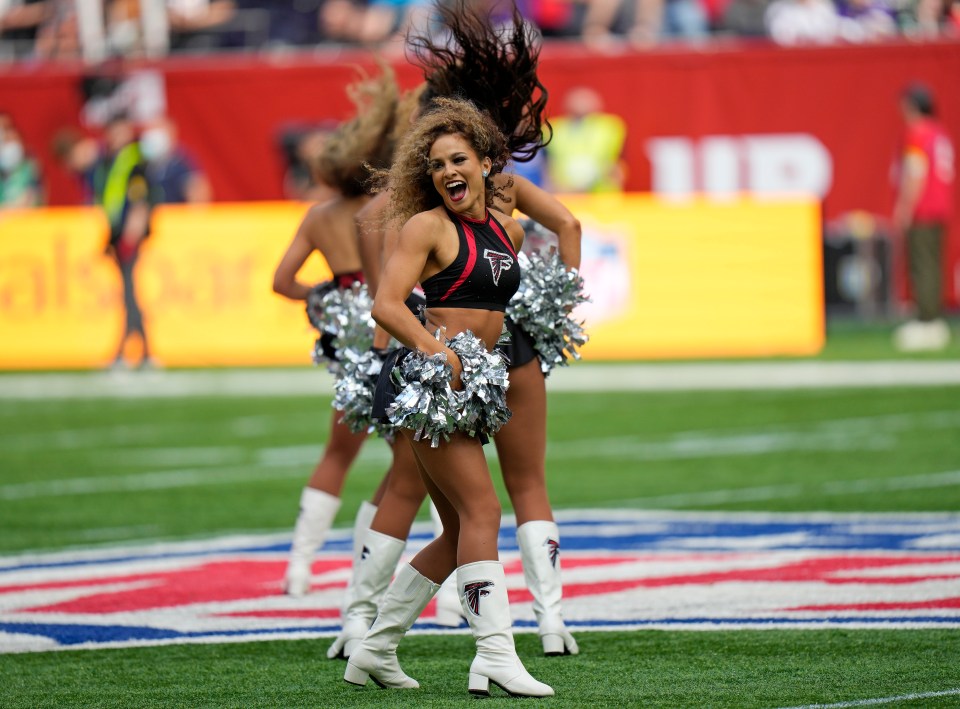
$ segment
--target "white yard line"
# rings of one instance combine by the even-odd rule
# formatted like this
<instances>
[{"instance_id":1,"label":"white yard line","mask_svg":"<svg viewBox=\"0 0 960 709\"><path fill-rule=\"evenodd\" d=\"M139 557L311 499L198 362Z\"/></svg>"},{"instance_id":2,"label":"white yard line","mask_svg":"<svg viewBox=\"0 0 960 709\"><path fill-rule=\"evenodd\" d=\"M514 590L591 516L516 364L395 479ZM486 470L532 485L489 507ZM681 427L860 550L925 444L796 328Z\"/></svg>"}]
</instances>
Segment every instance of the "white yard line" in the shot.
<instances>
[{"instance_id":1,"label":"white yard line","mask_svg":"<svg viewBox=\"0 0 960 709\"><path fill-rule=\"evenodd\" d=\"M781 424L754 429L689 431L679 432L664 441L648 441L636 435L603 439L580 439L573 441L548 441L547 456L566 459L626 458L644 461L686 459L709 457L757 455L795 450L882 450L895 444L892 434L917 430L960 429L960 409L821 420L802 428L789 428Z\"/></svg>"},{"instance_id":2,"label":"white yard line","mask_svg":"<svg viewBox=\"0 0 960 709\"><path fill-rule=\"evenodd\" d=\"M948 690L918 693L887 697L858 700L826 704L813 704L787 708L790 709L843 709L851 707L857 707L879 705L905 701L915 701L943 697L960 695L960 688Z\"/></svg>"},{"instance_id":3,"label":"white yard line","mask_svg":"<svg viewBox=\"0 0 960 709\"><path fill-rule=\"evenodd\" d=\"M310 475L307 466L316 463L323 446L319 445L264 449L259 452L257 461L244 465L199 467L152 471L120 476L95 476L0 485L0 500L19 500L43 497L61 497L130 491L138 491L226 485L275 479L306 478ZM372 445L363 449L355 464L358 467L377 467L385 470L390 458L386 448Z\"/></svg>"},{"instance_id":4,"label":"white yard line","mask_svg":"<svg viewBox=\"0 0 960 709\"><path fill-rule=\"evenodd\" d=\"M636 436L548 443L547 459L582 459L617 458L639 461L697 459L707 457L761 455L776 452L811 450L878 450L892 445L891 433L922 429L960 427L960 411L949 410L818 421L808 430L791 430L780 425L757 431L691 431L679 433L664 441L645 441ZM214 448L131 448L120 451L91 450L90 463L97 468L116 464L115 455L125 456L124 461L172 465L175 459L187 467L119 476L96 476L0 485L0 500L17 500L48 496L58 497L130 491L225 485L274 477L306 476L305 467L316 461L322 450L322 444L311 445L259 448L254 461L244 462L245 452L233 447L224 447L219 461ZM790 498L812 489L808 486L789 484L638 498L618 501L632 505L685 506ZM819 494L840 495L881 490L951 486L957 483L952 472L895 478L820 482ZM357 465L386 467L390 459L387 446L374 442L363 447ZM30 448L50 448L41 435ZM496 458L495 446L486 446L485 452L492 461ZM70 432L73 444L92 445L75 438L81 432ZM7 442L21 451L27 441ZM103 443L102 430L92 436L99 445Z\"/></svg>"},{"instance_id":5,"label":"white yard line","mask_svg":"<svg viewBox=\"0 0 960 709\"><path fill-rule=\"evenodd\" d=\"M43 497L59 497L130 491L158 490L213 485L227 485L239 482L281 478L306 477L305 470L268 470L262 466L236 466L227 468L201 468L154 471L134 475L86 477L12 484L0 487L0 500L19 500Z\"/></svg>"},{"instance_id":6,"label":"white yard line","mask_svg":"<svg viewBox=\"0 0 960 709\"><path fill-rule=\"evenodd\" d=\"M580 363L554 370L547 383L550 391L633 391L736 390L960 385L960 361L938 360L934 361L883 361L849 362L799 361L779 362L602 364L598 363ZM114 373L102 372L0 374L0 399L142 398L147 397L332 395L332 376L323 369L306 367L286 369L252 369L168 370Z\"/></svg>"},{"instance_id":7,"label":"white yard line","mask_svg":"<svg viewBox=\"0 0 960 709\"><path fill-rule=\"evenodd\" d=\"M662 507L686 507L708 504L717 504L790 498L805 494L818 494L826 496L836 496L872 492L911 489L928 489L942 487L952 487L960 485L960 470L876 479L866 479L846 481L826 481L813 485L789 484L715 490L684 494L674 494L627 499L620 498L609 502L620 506L641 507L647 505Z\"/></svg>"},{"instance_id":8,"label":"white yard line","mask_svg":"<svg viewBox=\"0 0 960 709\"><path fill-rule=\"evenodd\" d=\"M134 444L147 445L180 438L195 432L197 423L169 423L145 422L134 424L111 424L69 429L62 428L53 430L0 434L0 449L21 451L62 449L67 450L77 450L85 448L107 448L111 446L129 447ZM245 416L230 418L222 418L210 421L209 425L226 432L230 435L246 439L257 436L266 438L276 433L292 433L317 430L317 422L305 416L290 417L278 414L270 416ZM325 406L320 415L327 416Z\"/></svg>"}]
</instances>

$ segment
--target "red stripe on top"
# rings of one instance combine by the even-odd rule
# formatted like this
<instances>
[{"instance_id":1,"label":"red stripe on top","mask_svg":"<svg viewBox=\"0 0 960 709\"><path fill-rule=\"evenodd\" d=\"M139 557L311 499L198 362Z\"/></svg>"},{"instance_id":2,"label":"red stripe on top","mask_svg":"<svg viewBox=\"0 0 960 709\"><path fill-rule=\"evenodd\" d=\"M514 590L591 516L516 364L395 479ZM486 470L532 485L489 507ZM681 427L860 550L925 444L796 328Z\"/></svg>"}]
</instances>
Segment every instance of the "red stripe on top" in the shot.
<instances>
[{"instance_id":1,"label":"red stripe on top","mask_svg":"<svg viewBox=\"0 0 960 709\"><path fill-rule=\"evenodd\" d=\"M477 252L474 232L470 226L461 220L468 248L468 259L463 271L458 279L440 299L441 302L445 300L457 290L468 277L474 268L476 261Z\"/></svg>"},{"instance_id":2,"label":"red stripe on top","mask_svg":"<svg viewBox=\"0 0 960 709\"><path fill-rule=\"evenodd\" d=\"M498 223L488 212L489 220L489 224L494 231L509 250L511 254L515 257L517 256L515 248L512 242L505 234Z\"/></svg>"},{"instance_id":3,"label":"red stripe on top","mask_svg":"<svg viewBox=\"0 0 960 709\"><path fill-rule=\"evenodd\" d=\"M355 272L338 274L333 277L338 288L343 289L349 288L355 283L364 283L365 281L364 275L362 271L357 271Z\"/></svg>"}]
</instances>

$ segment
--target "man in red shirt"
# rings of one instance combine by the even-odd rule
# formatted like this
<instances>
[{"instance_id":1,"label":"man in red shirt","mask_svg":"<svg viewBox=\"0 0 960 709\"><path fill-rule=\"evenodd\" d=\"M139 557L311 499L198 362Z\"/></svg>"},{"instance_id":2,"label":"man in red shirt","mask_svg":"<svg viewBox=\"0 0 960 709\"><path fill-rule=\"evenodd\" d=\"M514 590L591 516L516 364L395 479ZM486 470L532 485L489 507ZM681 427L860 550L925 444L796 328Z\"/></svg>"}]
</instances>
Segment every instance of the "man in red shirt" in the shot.
<instances>
[{"instance_id":1,"label":"man in red shirt","mask_svg":"<svg viewBox=\"0 0 960 709\"><path fill-rule=\"evenodd\" d=\"M895 334L895 342L899 349L910 351L943 349L950 340L949 328L941 316L942 302L942 262L945 236L952 213L952 195L954 175L954 149L952 141L935 117L934 103L931 91L921 84L911 84L901 95L901 108L906 127L903 152L900 158L897 197L893 215L894 226L907 240L910 280L918 318L899 327Z\"/></svg>"}]
</instances>

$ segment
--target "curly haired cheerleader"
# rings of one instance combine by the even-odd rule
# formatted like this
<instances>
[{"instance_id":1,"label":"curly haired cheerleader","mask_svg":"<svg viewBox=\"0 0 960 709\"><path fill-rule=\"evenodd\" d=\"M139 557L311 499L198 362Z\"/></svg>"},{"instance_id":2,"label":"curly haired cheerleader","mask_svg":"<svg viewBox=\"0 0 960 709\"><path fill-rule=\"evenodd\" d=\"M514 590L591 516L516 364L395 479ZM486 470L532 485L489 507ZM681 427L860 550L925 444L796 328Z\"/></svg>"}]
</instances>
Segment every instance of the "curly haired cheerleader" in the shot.
<instances>
[{"instance_id":1,"label":"curly haired cheerleader","mask_svg":"<svg viewBox=\"0 0 960 709\"><path fill-rule=\"evenodd\" d=\"M490 405L469 394L494 369L485 358L498 359L493 349L502 332L505 307L520 284L518 253L524 233L515 219L491 213L492 176L502 170L508 157L505 139L490 119L466 101L438 100L438 108L422 117L399 147L389 177L393 189L390 212L402 226L396 246L383 271L373 309L373 319L403 345L385 364L378 383L374 414L388 416L414 450L422 478L443 522L443 532L401 568L382 600L376 621L350 656L344 678L361 686L371 679L382 686L413 689L420 685L402 671L395 655L398 643L443 582L454 570L478 650L469 671L468 690L475 694L488 694L491 682L515 696L552 696L553 689L530 676L515 653L503 566L498 561L497 543L501 510L480 443L509 415L504 404ZM419 281L427 298L423 324L403 302ZM405 386L416 379L431 384L415 402L404 398ZM415 416L425 405L432 412L427 422ZM498 379L501 393L507 382Z\"/></svg>"},{"instance_id":2,"label":"curly haired cheerleader","mask_svg":"<svg viewBox=\"0 0 960 709\"><path fill-rule=\"evenodd\" d=\"M545 372L553 365L563 363L563 350L571 350L569 340L544 349L541 334L525 332L507 317L511 340L503 349L509 360L510 387L506 398L513 415L494 437L503 476L517 519L517 533L526 583L534 598L534 611L546 655L578 654L578 645L564 624L561 609L559 535L547 494L545 470L546 426ZM542 112L547 95L536 74L538 48L535 36L515 11L512 28L497 32L486 18L460 4L439 11L454 41L437 45L428 36L410 39L427 78L420 101L425 108L435 95L466 95L485 108L508 139L515 160L531 159L543 145ZM346 606L342 631L329 650L328 657L348 656L376 614L376 606L402 553L412 523L425 492L411 470L395 465L365 542L369 553L353 573L354 600ZM493 177L494 206L508 214L515 207L559 236L559 258L569 271L549 274L551 279L530 277L524 291L552 280L563 292L540 293L540 298L571 299L567 306L579 303L570 293L580 259L580 223L557 199L524 178L500 173ZM390 252L397 233L379 228L390 193L380 193L357 215L364 269L373 290L378 282L381 255ZM458 626L465 612L458 593L446 584L437 597L436 623ZM413 182L399 184L397 201L403 201Z\"/></svg>"}]
</instances>

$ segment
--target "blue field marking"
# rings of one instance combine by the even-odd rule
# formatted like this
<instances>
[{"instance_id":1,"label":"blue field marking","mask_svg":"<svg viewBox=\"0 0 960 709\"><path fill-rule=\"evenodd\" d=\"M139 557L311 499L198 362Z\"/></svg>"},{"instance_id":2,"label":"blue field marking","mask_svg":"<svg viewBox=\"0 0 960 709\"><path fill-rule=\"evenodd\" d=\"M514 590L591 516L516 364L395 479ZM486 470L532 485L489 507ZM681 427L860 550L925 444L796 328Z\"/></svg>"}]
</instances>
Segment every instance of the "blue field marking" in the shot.
<instances>
[{"instance_id":1,"label":"blue field marking","mask_svg":"<svg viewBox=\"0 0 960 709\"><path fill-rule=\"evenodd\" d=\"M31 635L47 639L64 648L85 644L100 645L121 643L140 646L159 642L246 641L271 639L275 636L327 637L339 630L339 626L317 624L256 629L201 631L190 632L143 626L76 624L0 622L0 633ZM736 618L703 616L705 617L585 621L567 620L566 625L572 630L628 630L669 627L679 630L685 628L737 629L770 627L819 628L843 626L871 627L875 628L937 626L956 628L960 623L956 617L932 616L828 616L813 618L779 617L750 617ZM413 627L414 631L460 634L470 632L465 622L457 629L426 622L417 622ZM535 621L514 621L515 630L535 632L537 628Z\"/></svg>"},{"instance_id":2,"label":"blue field marking","mask_svg":"<svg viewBox=\"0 0 960 709\"><path fill-rule=\"evenodd\" d=\"M748 551L811 550L960 551L960 514L872 514L830 515L821 513L776 515L767 513L677 513L654 511L588 510L560 512L558 519L563 551L657 551ZM289 552L290 540L272 535L260 543L246 538L236 545L222 544L206 547L195 542L166 544L127 553L114 549L102 553L87 552L80 558L58 555L0 558L0 583L4 572L149 560L228 555L281 555ZM321 551L332 553L353 553L350 529L332 531ZM505 516L499 539L499 549L508 552L518 551L514 520ZM411 531L408 548L415 550L433 539L432 525L418 522Z\"/></svg>"},{"instance_id":3,"label":"blue field marking","mask_svg":"<svg viewBox=\"0 0 960 709\"><path fill-rule=\"evenodd\" d=\"M315 625L307 626L260 629L228 630L187 632L142 626L108 625L80 625L45 623L0 623L0 632L34 635L54 640L58 645L69 646L90 643L125 643L178 640L191 641L218 638L239 638L251 640L281 634L296 634L315 633L322 629Z\"/></svg>"}]
</instances>

